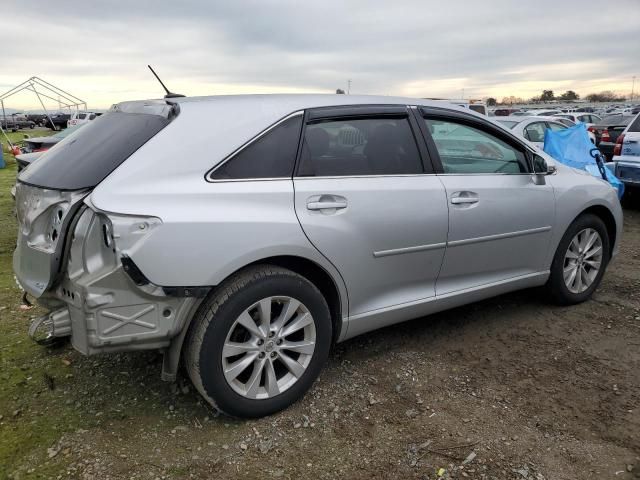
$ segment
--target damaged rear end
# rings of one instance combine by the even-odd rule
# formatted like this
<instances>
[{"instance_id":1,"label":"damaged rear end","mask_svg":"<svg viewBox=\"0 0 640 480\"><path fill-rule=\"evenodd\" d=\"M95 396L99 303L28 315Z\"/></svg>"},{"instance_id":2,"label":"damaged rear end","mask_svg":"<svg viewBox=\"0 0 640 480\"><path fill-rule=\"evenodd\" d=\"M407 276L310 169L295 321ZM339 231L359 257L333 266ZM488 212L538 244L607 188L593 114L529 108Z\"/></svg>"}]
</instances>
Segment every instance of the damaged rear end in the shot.
<instances>
[{"instance_id":1,"label":"damaged rear end","mask_svg":"<svg viewBox=\"0 0 640 480\"><path fill-rule=\"evenodd\" d=\"M130 259L130 254L142 245L145 239L163 220L154 217L122 215L100 211L91 204L89 193L114 170L170 123L179 114L179 107L164 101L120 103L77 133L63 140L48 151L35 163L19 174L16 190L16 208L19 227L13 265L16 278L24 290L51 312L36 321L29 332L34 336L39 327L45 327L49 336L71 336L74 347L85 354L107 351L127 350L129 345L136 344L136 349L165 347L179 327L177 320L189 306L190 301L167 294L164 289L149 282Z\"/></svg>"}]
</instances>

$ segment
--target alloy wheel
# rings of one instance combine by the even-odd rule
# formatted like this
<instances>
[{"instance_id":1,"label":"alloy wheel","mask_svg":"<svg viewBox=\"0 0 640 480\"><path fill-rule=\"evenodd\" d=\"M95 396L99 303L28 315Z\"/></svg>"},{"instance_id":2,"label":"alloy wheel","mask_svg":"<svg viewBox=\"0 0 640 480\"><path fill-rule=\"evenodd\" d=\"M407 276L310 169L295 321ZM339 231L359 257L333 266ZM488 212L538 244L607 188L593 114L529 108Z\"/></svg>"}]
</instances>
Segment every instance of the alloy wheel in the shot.
<instances>
[{"instance_id":1,"label":"alloy wheel","mask_svg":"<svg viewBox=\"0 0 640 480\"><path fill-rule=\"evenodd\" d=\"M262 399L271 398L285 391L298 381L310 364L315 349L316 333L314 319L306 306L296 299L286 296L275 296L262 299L244 310L230 328L222 350L222 366L224 376L230 387L237 393L249 399Z\"/></svg>"},{"instance_id":2,"label":"alloy wheel","mask_svg":"<svg viewBox=\"0 0 640 480\"><path fill-rule=\"evenodd\" d=\"M598 275L602 265L603 253L603 245L601 235L594 229L590 228L586 228L577 233L570 243L564 258L563 269L563 275L565 284L571 293L578 294L587 290L593 283Z\"/></svg>"}]
</instances>

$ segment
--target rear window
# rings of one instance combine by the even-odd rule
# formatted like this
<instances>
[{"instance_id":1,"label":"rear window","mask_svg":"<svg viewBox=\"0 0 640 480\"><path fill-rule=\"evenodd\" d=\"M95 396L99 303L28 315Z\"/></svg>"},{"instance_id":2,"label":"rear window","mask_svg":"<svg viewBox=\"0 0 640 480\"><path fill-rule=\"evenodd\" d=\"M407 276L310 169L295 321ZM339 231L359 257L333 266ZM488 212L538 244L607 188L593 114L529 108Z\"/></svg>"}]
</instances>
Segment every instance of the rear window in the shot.
<instances>
[{"instance_id":1,"label":"rear window","mask_svg":"<svg viewBox=\"0 0 640 480\"><path fill-rule=\"evenodd\" d=\"M498 120L498 123L510 129L512 129L520 122L512 121L508 121Z\"/></svg>"},{"instance_id":2,"label":"rear window","mask_svg":"<svg viewBox=\"0 0 640 480\"><path fill-rule=\"evenodd\" d=\"M630 124L628 131L631 132L640 132L640 115L636 116L634 121Z\"/></svg>"},{"instance_id":3,"label":"rear window","mask_svg":"<svg viewBox=\"0 0 640 480\"><path fill-rule=\"evenodd\" d=\"M614 126L628 125L632 121L634 117L633 116L617 115L610 115L602 119L601 123Z\"/></svg>"},{"instance_id":4,"label":"rear window","mask_svg":"<svg viewBox=\"0 0 640 480\"><path fill-rule=\"evenodd\" d=\"M469 109L476 112L487 115L486 114L486 107L483 105L469 105Z\"/></svg>"},{"instance_id":5,"label":"rear window","mask_svg":"<svg viewBox=\"0 0 640 480\"><path fill-rule=\"evenodd\" d=\"M168 124L171 118L171 106L163 105L156 108L164 111L158 114L122 112L116 109L104 114L94 121L86 125L55 145L19 176L19 181L36 186L61 190L75 190L93 187L97 185L139 148Z\"/></svg>"}]
</instances>

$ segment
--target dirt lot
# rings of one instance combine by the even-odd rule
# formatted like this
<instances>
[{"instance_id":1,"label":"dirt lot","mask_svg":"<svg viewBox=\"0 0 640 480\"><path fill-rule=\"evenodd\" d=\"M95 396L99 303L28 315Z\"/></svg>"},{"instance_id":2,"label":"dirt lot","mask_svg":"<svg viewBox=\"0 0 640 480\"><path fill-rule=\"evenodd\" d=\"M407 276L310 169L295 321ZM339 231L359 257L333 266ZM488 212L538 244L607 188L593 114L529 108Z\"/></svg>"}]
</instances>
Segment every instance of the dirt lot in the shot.
<instances>
[{"instance_id":1,"label":"dirt lot","mask_svg":"<svg viewBox=\"0 0 640 480\"><path fill-rule=\"evenodd\" d=\"M6 194L12 173L0 172L2 198L0 230L0 478L274 478L437 479L439 471L446 478L509 479L640 479L640 207L628 205L622 250L592 302L568 308L551 307L537 291L519 292L375 332L337 346L323 375L304 399L285 412L258 421L239 421L216 416L199 398L184 376L174 385L159 381L161 355L152 353L84 358L67 346L51 351L35 345L26 338L27 321L36 311L21 311L19 292L11 280L10 253L14 226Z\"/></svg>"}]
</instances>

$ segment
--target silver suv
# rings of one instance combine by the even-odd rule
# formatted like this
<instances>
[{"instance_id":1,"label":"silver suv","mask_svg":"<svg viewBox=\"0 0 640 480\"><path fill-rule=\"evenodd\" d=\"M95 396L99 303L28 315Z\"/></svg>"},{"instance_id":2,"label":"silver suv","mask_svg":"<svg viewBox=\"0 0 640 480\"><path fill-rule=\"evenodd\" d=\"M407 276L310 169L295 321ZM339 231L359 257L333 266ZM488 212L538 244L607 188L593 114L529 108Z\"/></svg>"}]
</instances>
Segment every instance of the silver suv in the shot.
<instances>
[{"instance_id":1,"label":"silver suv","mask_svg":"<svg viewBox=\"0 0 640 480\"><path fill-rule=\"evenodd\" d=\"M181 357L195 386L209 403L230 415L250 417L271 414L299 399L318 376L333 344L374 329L518 289L546 285L550 297L564 305L585 301L599 284L608 262L616 253L622 226L622 212L614 189L606 182L562 165L483 116L465 109L417 99L331 95L277 95L186 98L122 103L53 147L19 176L16 198L19 229L13 267L21 286L52 312L32 324L32 331L70 337L74 348L85 354L151 349L164 350L163 379L174 380Z\"/></svg>"}]
</instances>

